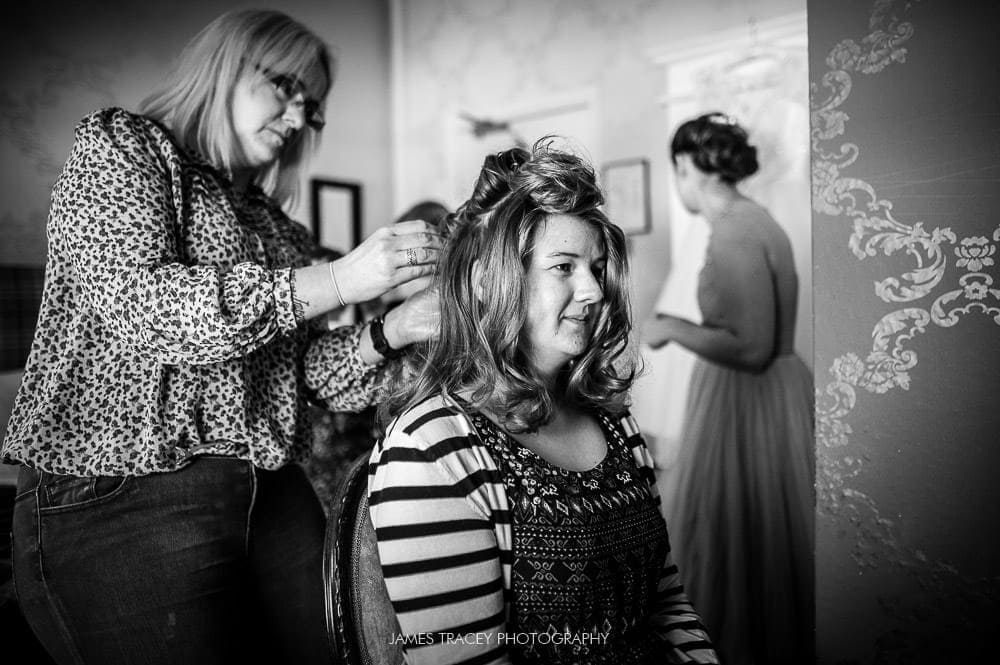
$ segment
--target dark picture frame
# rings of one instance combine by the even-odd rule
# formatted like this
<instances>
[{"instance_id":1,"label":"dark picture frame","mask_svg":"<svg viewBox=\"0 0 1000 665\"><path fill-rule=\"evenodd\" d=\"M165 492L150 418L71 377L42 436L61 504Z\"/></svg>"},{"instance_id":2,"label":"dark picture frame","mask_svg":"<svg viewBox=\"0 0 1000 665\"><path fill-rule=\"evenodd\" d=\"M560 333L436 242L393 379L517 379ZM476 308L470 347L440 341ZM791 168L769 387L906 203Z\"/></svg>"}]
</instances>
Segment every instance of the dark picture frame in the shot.
<instances>
[{"instance_id":1,"label":"dark picture frame","mask_svg":"<svg viewBox=\"0 0 1000 665\"><path fill-rule=\"evenodd\" d=\"M337 250L345 254L358 245L362 239L362 187L361 183L320 178L313 178L310 182L311 226L316 243L324 247Z\"/></svg>"},{"instance_id":2,"label":"dark picture frame","mask_svg":"<svg viewBox=\"0 0 1000 665\"><path fill-rule=\"evenodd\" d=\"M318 245L346 254L362 242L362 187L361 183L313 177L310 181L310 204L311 230ZM328 315L327 326L332 328L362 321L363 315L360 304L340 310L339 314Z\"/></svg>"},{"instance_id":3,"label":"dark picture frame","mask_svg":"<svg viewBox=\"0 0 1000 665\"><path fill-rule=\"evenodd\" d=\"M606 198L605 211L611 221L618 225L627 235L645 234L651 232L651 216L649 162L646 158L633 158L607 162L602 169L602 184Z\"/></svg>"}]
</instances>

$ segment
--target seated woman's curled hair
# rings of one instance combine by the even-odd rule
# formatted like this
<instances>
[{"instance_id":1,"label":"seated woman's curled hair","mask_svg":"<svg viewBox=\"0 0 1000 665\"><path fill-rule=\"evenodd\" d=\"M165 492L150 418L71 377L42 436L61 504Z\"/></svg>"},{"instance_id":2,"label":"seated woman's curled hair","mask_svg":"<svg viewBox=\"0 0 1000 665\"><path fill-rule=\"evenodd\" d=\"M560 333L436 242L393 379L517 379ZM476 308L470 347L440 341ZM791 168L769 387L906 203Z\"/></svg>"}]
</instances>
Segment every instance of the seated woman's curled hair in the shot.
<instances>
[{"instance_id":1,"label":"seated woman's curled hair","mask_svg":"<svg viewBox=\"0 0 1000 665\"><path fill-rule=\"evenodd\" d=\"M387 431L372 452L369 481L370 509L385 581L401 630L400 641L411 663L591 663L718 662L711 644L679 581L655 489L651 458L625 405L634 374L625 351L631 329L625 236L602 212L603 197L591 165L546 139L527 150L517 148L486 157L471 197L446 221L448 240L435 278L442 320L439 336L425 344L415 373L381 404Z\"/></svg>"}]
</instances>

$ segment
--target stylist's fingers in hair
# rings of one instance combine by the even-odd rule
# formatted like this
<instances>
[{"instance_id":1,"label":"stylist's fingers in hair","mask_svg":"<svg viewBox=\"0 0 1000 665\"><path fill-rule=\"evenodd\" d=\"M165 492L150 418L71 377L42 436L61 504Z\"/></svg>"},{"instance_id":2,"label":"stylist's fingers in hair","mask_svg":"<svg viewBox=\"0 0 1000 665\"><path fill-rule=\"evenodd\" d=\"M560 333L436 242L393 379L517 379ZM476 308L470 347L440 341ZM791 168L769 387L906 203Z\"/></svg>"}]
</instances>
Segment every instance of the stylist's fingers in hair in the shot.
<instances>
[{"instance_id":1,"label":"stylist's fingers in hair","mask_svg":"<svg viewBox=\"0 0 1000 665\"><path fill-rule=\"evenodd\" d=\"M357 247L333 263L341 296L346 303L362 302L380 297L395 286L425 274L432 274L440 247L440 237L433 231L433 227L421 221L414 221L377 229ZM397 234L400 229L403 233Z\"/></svg>"},{"instance_id":2,"label":"stylist's fingers in hair","mask_svg":"<svg viewBox=\"0 0 1000 665\"><path fill-rule=\"evenodd\" d=\"M390 227L393 234L400 237L404 237L414 235L422 235L426 236L423 240L429 243L435 243L439 249L441 245L441 236L437 229L434 225L422 220L408 220L410 221L397 222Z\"/></svg>"},{"instance_id":3,"label":"stylist's fingers in hair","mask_svg":"<svg viewBox=\"0 0 1000 665\"><path fill-rule=\"evenodd\" d=\"M430 287L410 295L406 300L386 314L384 322L384 332L391 347L400 348L413 343L427 341L436 337L440 331L440 308L437 289Z\"/></svg>"},{"instance_id":4,"label":"stylist's fingers in hair","mask_svg":"<svg viewBox=\"0 0 1000 665\"><path fill-rule=\"evenodd\" d=\"M440 250L435 248L423 246L424 247L402 247L397 250L396 255L397 265L401 268L430 265L433 269L437 262L440 255Z\"/></svg>"},{"instance_id":5,"label":"stylist's fingers in hair","mask_svg":"<svg viewBox=\"0 0 1000 665\"><path fill-rule=\"evenodd\" d=\"M392 227L401 265L411 266L421 264L436 263L443 244L443 239L433 226L419 220L396 223Z\"/></svg>"},{"instance_id":6,"label":"stylist's fingers in hair","mask_svg":"<svg viewBox=\"0 0 1000 665\"><path fill-rule=\"evenodd\" d=\"M417 279L427 276L433 276L436 271L436 264L431 263L413 266L401 266L396 272L399 279L398 285L402 285Z\"/></svg>"}]
</instances>

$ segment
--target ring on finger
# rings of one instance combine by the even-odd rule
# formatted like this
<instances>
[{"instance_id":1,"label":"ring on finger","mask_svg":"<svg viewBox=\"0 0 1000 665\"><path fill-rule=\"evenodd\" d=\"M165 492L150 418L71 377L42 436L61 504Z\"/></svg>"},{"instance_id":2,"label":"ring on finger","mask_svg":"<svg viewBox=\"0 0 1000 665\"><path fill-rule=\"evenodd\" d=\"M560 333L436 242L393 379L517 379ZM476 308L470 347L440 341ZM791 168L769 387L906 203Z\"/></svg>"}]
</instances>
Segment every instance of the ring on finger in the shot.
<instances>
[{"instance_id":1,"label":"ring on finger","mask_svg":"<svg viewBox=\"0 0 1000 665\"><path fill-rule=\"evenodd\" d=\"M409 266L417 266L417 258L416 251L412 248L408 248L406 251L407 262Z\"/></svg>"}]
</instances>

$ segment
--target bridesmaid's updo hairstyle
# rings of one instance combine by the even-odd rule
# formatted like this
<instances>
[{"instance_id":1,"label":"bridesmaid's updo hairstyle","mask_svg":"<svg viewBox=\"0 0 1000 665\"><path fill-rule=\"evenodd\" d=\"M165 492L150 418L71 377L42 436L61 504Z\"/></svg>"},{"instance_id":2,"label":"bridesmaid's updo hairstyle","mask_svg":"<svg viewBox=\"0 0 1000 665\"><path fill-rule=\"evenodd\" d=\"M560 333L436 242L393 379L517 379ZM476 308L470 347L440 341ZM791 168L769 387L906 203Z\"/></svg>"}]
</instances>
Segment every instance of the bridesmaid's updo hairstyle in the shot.
<instances>
[{"instance_id":1,"label":"bridesmaid's updo hairstyle","mask_svg":"<svg viewBox=\"0 0 1000 665\"><path fill-rule=\"evenodd\" d=\"M747 132L729 116L718 112L712 112L685 122L676 130L671 145L671 158L674 164L679 154L690 154L694 165L700 170L706 173L717 173L724 182L734 184L757 172L759 168L756 148L749 144Z\"/></svg>"},{"instance_id":2,"label":"bridesmaid's updo hairstyle","mask_svg":"<svg viewBox=\"0 0 1000 665\"><path fill-rule=\"evenodd\" d=\"M444 233L448 238L436 275L441 315L440 336L422 349L423 363L416 375L383 400L380 411L384 421L440 391L467 395L471 407L494 412L510 432L534 431L551 418L553 397L584 408L598 408L613 413L622 413L633 376L630 360L624 357L630 329L627 252L624 234L603 212L604 197L592 167L578 155L552 147L553 139L547 136L529 149L513 148L486 157L469 199L446 219ZM527 275L538 234L552 215L573 215L597 230L608 260L602 278L603 298L588 348L567 367L553 396L530 364L525 329L527 298Z\"/></svg>"}]
</instances>

